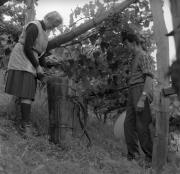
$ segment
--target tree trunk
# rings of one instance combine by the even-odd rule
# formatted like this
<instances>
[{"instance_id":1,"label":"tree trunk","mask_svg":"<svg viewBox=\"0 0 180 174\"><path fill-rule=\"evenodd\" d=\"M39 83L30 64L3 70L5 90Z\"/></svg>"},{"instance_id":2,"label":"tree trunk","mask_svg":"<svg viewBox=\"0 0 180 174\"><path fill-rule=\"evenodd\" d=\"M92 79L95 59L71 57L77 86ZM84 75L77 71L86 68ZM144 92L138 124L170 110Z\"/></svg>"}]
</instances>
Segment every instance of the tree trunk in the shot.
<instances>
[{"instance_id":1,"label":"tree trunk","mask_svg":"<svg viewBox=\"0 0 180 174\"><path fill-rule=\"evenodd\" d=\"M178 27L180 24L180 1L178 0L170 0L171 7L171 11L173 23L173 27L174 29ZM175 37L176 52L176 58L180 60L180 49L178 49L180 46L180 33L176 34L175 33L174 39Z\"/></svg>"},{"instance_id":2,"label":"tree trunk","mask_svg":"<svg viewBox=\"0 0 180 174\"><path fill-rule=\"evenodd\" d=\"M48 51L55 48L60 46L60 45L68 42L92 28L97 26L98 25L103 21L109 16L116 13L123 11L126 8L131 4L137 1L138 0L126 0L121 3L113 7L109 10L105 12L101 15L100 16L85 23L67 33L60 35L56 37L50 41L49 41L48 45L47 50Z\"/></svg>"},{"instance_id":3,"label":"tree trunk","mask_svg":"<svg viewBox=\"0 0 180 174\"><path fill-rule=\"evenodd\" d=\"M155 116L156 120L156 122L153 152L153 167L155 170L157 174L161 173L163 167L166 163L167 158L168 142L168 135L169 125L168 110L169 104L168 99L163 96L161 90L162 92L162 88L167 87L169 84L169 80L166 76L167 70L168 72L169 62L169 47L168 38L164 36L167 32L167 31L164 19L163 12L162 8L163 4L162 0L150 0L150 3L153 16L154 24L154 30L155 38L157 46L157 66L158 84L155 97L156 98L155 102L157 109Z\"/></svg>"},{"instance_id":4,"label":"tree trunk","mask_svg":"<svg viewBox=\"0 0 180 174\"><path fill-rule=\"evenodd\" d=\"M35 13L36 15L35 10L35 5L34 7L35 0L26 0L26 2L25 2L27 6L26 11L25 20L25 24L27 24L29 22L34 20L35 18Z\"/></svg>"}]
</instances>

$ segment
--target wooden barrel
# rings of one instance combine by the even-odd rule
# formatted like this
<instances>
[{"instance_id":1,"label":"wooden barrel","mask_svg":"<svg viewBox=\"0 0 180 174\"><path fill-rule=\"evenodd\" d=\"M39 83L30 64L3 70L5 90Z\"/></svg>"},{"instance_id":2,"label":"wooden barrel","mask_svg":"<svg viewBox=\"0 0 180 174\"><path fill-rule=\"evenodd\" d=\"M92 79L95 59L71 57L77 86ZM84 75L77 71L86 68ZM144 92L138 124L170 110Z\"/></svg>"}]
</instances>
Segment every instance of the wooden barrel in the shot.
<instances>
[{"instance_id":1,"label":"wooden barrel","mask_svg":"<svg viewBox=\"0 0 180 174\"><path fill-rule=\"evenodd\" d=\"M63 123L63 117L66 117L67 109L67 103L68 85L68 78L64 77L59 77L53 76L55 77L51 77L47 82L47 88L48 100L49 118L49 134L50 138L49 139L50 141L56 144L61 142L62 139L63 141L64 136Z\"/></svg>"}]
</instances>

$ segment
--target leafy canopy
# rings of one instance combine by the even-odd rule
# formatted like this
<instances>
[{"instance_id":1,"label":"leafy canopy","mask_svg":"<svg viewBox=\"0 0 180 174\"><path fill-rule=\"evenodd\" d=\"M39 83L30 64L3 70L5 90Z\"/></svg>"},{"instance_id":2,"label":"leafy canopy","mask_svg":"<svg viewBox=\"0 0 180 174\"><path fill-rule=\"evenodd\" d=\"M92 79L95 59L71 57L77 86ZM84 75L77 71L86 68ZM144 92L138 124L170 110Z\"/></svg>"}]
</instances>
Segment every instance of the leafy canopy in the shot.
<instances>
[{"instance_id":1,"label":"leafy canopy","mask_svg":"<svg viewBox=\"0 0 180 174\"><path fill-rule=\"evenodd\" d=\"M133 4L122 12L112 15L104 21L104 22L85 33L81 35L69 44L65 45L59 49L57 49L60 56L64 58L62 68L69 77L73 79L73 80L79 88L78 88L80 95L84 95L90 102L94 108L103 108L105 113L115 109L125 107L127 96L127 83L129 76L130 66L132 59L132 53L122 44L121 35L121 30L126 30L141 35L145 42L145 46L150 53L155 50L155 45L151 37L153 33L152 28L153 23L149 3L147 0L142 0L137 3ZM100 1L98 0L91 1L82 7L77 7L70 15L70 29L76 27L81 23L89 20L95 18L100 15L106 10L114 6L119 1L109 0Z\"/></svg>"}]
</instances>

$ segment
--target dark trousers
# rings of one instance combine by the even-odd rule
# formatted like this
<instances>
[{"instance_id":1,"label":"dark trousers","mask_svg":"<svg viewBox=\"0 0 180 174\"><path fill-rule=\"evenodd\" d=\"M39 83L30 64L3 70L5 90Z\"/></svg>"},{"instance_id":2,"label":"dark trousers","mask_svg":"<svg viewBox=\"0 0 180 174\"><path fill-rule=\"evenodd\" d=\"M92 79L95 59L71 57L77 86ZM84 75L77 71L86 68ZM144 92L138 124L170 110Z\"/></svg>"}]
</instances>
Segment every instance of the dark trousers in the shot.
<instances>
[{"instance_id":1,"label":"dark trousers","mask_svg":"<svg viewBox=\"0 0 180 174\"><path fill-rule=\"evenodd\" d=\"M135 153L139 153L138 144L138 140L143 151L148 158L152 158L152 151L153 145L150 132L149 125L152 121L151 113L150 109L149 100L147 99L146 98L144 110L141 112L137 112L136 109L137 103L142 93L144 85L138 85L129 88L129 92L127 106L126 119L125 117L124 127L125 137L127 145L128 154L130 155L134 155Z\"/></svg>"}]
</instances>

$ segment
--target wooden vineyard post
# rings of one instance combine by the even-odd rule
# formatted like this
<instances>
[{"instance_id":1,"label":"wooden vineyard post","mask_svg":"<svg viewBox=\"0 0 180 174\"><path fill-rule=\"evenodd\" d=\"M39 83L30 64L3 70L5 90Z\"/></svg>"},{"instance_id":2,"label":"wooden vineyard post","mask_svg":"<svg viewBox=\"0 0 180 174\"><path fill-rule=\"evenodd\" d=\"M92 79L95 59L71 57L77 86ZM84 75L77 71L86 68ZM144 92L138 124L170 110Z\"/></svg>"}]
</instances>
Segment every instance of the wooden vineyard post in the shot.
<instances>
[{"instance_id":1,"label":"wooden vineyard post","mask_svg":"<svg viewBox=\"0 0 180 174\"><path fill-rule=\"evenodd\" d=\"M154 168L156 174L160 174L162 171L163 166L166 164L167 160L168 144L169 122L168 110L169 106L169 100L162 95L162 88L165 88L169 86L169 80L166 75L168 71L169 65L169 45L168 38L164 35L168 32L167 31L164 19L163 11L162 9L163 5L163 1L161 0L150 0L150 3L153 16L154 26L154 33L155 39L157 46L157 77L158 83L157 87L156 102L156 111L155 116L156 122L155 131L155 135L153 143L153 170Z\"/></svg>"},{"instance_id":2,"label":"wooden vineyard post","mask_svg":"<svg viewBox=\"0 0 180 174\"><path fill-rule=\"evenodd\" d=\"M25 2L27 6L25 17L25 24L27 24L29 22L34 20L35 18L36 13L35 10L35 0L29 0Z\"/></svg>"},{"instance_id":3,"label":"wooden vineyard post","mask_svg":"<svg viewBox=\"0 0 180 174\"><path fill-rule=\"evenodd\" d=\"M67 103L68 85L68 79L65 77L52 77L48 80L47 85L48 100L49 116L49 131L50 141L56 144L59 143L64 140L65 136L65 130L63 129L64 123L63 124L64 118L68 117L67 116Z\"/></svg>"}]
</instances>

